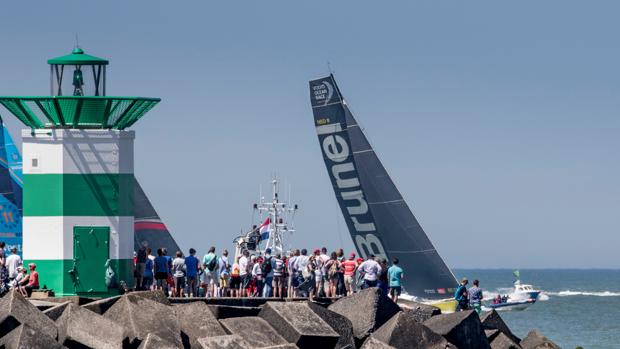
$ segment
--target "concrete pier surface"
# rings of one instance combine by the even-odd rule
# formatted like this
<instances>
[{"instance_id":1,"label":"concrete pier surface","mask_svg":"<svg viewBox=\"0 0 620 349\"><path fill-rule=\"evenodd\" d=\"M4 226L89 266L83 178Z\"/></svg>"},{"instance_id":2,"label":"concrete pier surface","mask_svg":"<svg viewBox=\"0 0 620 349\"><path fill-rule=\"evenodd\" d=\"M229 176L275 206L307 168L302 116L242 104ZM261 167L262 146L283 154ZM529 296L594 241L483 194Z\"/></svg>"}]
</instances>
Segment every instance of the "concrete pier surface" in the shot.
<instances>
[{"instance_id":1,"label":"concrete pier surface","mask_svg":"<svg viewBox=\"0 0 620 349\"><path fill-rule=\"evenodd\" d=\"M280 299L272 298L167 298L162 291L141 291L108 298L96 299L75 296L40 299L26 299L17 292L10 292L0 299L0 348L199 348L203 349L236 348L332 348L336 349L373 348L560 348L536 330L523 339L516 337L495 311L479 315L472 311L444 314L437 308L422 304L408 304L408 308L402 308L383 295L379 289L371 288L341 299L322 298L311 301L305 298Z\"/></svg>"}]
</instances>

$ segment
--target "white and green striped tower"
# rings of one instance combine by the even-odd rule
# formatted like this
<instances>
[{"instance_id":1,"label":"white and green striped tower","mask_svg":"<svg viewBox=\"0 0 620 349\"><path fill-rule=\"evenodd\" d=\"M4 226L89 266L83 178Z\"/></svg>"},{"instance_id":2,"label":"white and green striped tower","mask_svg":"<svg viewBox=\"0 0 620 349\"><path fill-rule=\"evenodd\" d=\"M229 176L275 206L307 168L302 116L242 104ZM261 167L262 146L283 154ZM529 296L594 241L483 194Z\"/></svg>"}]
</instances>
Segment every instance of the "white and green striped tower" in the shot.
<instances>
[{"instance_id":1,"label":"white and green striped tower","mask_svg":"<svg viewBox=\"0 0 620 349\"><path fill-rule=\"evenodd\" d=\"M158 98L124 97L105 97L105 71L108 61L84 54L83 50L77 48L69 55L50 59L52 97L0 97L0 103L31 129L22 130L23 148L23 256L26 263L35 262L40 276L40 285L54 291L56 295L72 295L105 296L117 293L121 282L133 287L133 251L134 247L133 178L134 159L133 154L134 131L125 130L139 119L158 102ZM70 96L63 96L63 92L70 92Z\"/></svg>"}]
</instances>

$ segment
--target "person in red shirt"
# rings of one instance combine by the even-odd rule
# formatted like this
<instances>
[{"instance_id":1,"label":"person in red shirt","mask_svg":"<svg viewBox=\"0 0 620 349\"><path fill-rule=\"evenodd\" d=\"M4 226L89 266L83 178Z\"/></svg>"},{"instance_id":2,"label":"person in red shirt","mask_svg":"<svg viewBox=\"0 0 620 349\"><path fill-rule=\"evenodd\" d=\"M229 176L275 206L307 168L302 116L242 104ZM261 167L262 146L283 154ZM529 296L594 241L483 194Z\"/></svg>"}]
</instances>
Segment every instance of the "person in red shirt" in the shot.
<instances>
[{"instance_id":1,"label":"person in red shirt","mask_svg":"<svg viewBox=\"0 0 620 349\"><path fill-rule=\"evenodd\" d=\"M20 293L25 297L29 297L34 289L39 289L39 276L36 270L36 264L30 262L29 267L30 273L27 277L23 279L19 288Z\"/></svg>"},{"instance_id":2,"label":"person in red shirt","mask_svg":"<svg viewBox=\"0 0 620 349\"><path fill-rule=\"evenodd\" d=\"M356 256L354 252L351 252L348 259L341 264L344 268L344 281L347 295L350 295L356 292L356 288L357 284L356 280L355 275L356 270L359 264L355 259Z\"/></svg>"}]
</instances>

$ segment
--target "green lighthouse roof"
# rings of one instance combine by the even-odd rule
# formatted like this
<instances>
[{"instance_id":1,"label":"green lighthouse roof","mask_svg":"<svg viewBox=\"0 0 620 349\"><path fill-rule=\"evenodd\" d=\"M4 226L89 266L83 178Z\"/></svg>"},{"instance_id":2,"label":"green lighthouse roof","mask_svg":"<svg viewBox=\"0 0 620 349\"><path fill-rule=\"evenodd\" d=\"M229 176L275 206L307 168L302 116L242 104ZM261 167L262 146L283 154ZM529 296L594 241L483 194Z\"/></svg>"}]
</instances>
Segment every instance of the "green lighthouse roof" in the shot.
<instances>
[{"instance_id":1,"label":"green lighthouse roof","mask_svg":"<svg viewBox=\"0 0 620 349\"><path fill-rule=\"evenodd\" d=\"M99 65L108 65L109 61L104 59L89 55L84 53L84 50L79 47L76 47L71 54L54 58L49 59L47 64L62 65L86 65L90 64Z\"/></svg>"}]
</instances>

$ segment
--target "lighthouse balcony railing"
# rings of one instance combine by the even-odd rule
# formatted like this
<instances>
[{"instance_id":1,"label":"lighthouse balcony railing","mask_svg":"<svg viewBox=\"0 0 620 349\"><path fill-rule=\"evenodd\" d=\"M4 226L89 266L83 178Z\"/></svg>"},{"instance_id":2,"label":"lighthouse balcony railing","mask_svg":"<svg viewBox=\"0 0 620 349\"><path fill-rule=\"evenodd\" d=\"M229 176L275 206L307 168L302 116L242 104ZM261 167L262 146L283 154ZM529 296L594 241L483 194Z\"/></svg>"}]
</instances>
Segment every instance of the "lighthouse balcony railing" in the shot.
<instances>
[{"instance_id":1,"label":"lighthouse balcony railing","mask_svg":"<svg viewBox=\"0 0 620 349\"><path fill-rule=\"evenodd\" d=\"M143 116L159 102L160 98L133 97L96 96L1 96L0 104L14 115L27 126L35 129L46 128L53 128L124 129L130 127Z\"/></svg>"}]
</instances>

